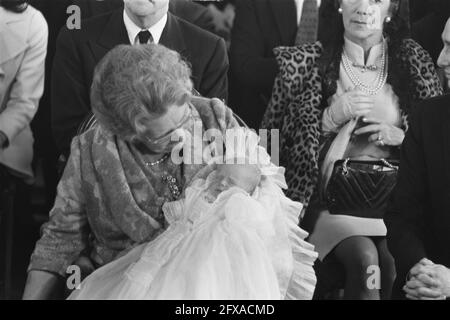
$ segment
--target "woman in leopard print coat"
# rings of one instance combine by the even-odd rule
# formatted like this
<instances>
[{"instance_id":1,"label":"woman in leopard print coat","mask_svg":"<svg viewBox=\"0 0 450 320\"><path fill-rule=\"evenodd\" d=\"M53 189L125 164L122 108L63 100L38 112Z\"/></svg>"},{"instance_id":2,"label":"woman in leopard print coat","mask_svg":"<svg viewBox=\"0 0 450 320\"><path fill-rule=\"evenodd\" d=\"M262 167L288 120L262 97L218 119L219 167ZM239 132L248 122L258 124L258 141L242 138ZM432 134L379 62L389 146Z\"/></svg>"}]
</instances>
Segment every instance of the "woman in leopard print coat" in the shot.
<instances>
[{"instance_id":1,"label":"woman in leopard print coat","mask_svg":"<svg viewBox=\"0 0 450 320\"><path fill-rule=\"evenodd\" d=\"M418 102L443 93L432 61L428 53L415 42L407 37L407 24L399 14L400 0L330 0L329 20L334 27L330 29L330 37L319 42L295 47L279 47L274 50L280 69L274 85L271 101L264 117L263 129L280 129L280 164L286 168L286 178L289 186L288 195L294 200L303 202L307 208L303 226L311 232L310 241L315 245L323 263L335 258L346 270L345 298L376 299L389 296L395 272L393 260L388 251L385 239L386 227L381 219L358 218L341 215L331 215L321 199L319 191L324 189L334 160L350 157L359 159L376 158L391 158L396 156L408 126L408 116ZM372 265L381 266L381 290L370 290L367 285L368 269ZM382 22L379 28L374 27L377 20Z\"/></svg>"}]
</instances>

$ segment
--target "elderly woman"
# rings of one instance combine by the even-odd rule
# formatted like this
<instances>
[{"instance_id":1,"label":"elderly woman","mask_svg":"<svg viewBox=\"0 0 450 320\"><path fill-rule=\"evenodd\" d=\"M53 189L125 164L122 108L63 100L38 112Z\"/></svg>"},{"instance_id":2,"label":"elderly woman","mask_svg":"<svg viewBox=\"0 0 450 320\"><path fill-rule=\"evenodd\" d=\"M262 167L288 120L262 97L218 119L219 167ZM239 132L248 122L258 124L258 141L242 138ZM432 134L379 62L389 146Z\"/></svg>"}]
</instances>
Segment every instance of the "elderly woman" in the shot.
<instances>
[{"instance_id":1,"label":"elderly woman","mask_svg":"<svg viewBox=\"0 0 450 320\"><path fill-rule=\"evenodd\" d=\"M150 241L165 229L165 222L162 210L163 203L178 199L185 186L203 168L203 164L176 164L170 156L174 143L171 138L175 130L182 128L189 132L193 131L194 122L201 121L203 130L214 129L223 131L238 125L231 112L217 99L192 98L191 93L193 88L190 69L177 53L159 45L137 46L122 45L109 52L97 67L92 87L91 98L93 109L99 125L74 138L68 163L58 188L58 192L54 207L50 214L50 221L43 226L42 235L31 257L29 272L24 298L49 298L61 279L65 277L67 269L82 253L88 255L97 268L114 260L118 254L144 242ZM193 143L192 148L202 148L202 144Z\"/></svg>"},{"instance_id":2,"label":"elderly woman","mask_svg":"<svg viewBox=\"0 0 450 320\"><path fill-rule=\"evenodd\" d=\"M296 47L280 47L275 50L280 69L273 91L271 102L265 115L263 128L281 129L281 164L285 166L290 198L309 204L303 223L304 227L311 232L310 241L315 245L322 262L336 260L345 268L345 299L377 299L381 297L389 297L395 272L392 258L387 249L385 238L387 231L382 219L390 191L395 183L396 169L392 160L396 160L408 126L407 118L412 108L418 101L441 94L442 91L431 58L415 41L406 38L407 30L406 24L399 14L401 0L335 0L329 9L329 18L335 26L330 33L329 40ZM378 265L381 269L381 293L379 282Z\"/></svg>"}]
</instances>

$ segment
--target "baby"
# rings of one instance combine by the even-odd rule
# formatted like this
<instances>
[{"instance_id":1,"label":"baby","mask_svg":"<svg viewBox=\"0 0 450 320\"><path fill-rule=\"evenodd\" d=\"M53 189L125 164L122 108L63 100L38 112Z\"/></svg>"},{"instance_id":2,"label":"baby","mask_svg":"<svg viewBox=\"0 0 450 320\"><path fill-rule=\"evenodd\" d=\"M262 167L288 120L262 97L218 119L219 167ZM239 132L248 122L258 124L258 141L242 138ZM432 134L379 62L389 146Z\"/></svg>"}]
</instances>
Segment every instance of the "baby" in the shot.
<instances>
[{"instance_id":1,"label":"baby","mask_svg":"<svg viewBox=\"0 0 450 320\"><path fill-rule=\"evenodd\" d=\"M259 184L261 180L261 172L257 165L243 164L239 164L236 160L236 164L224 164L218 165L217 169L213 173L207 184L204 195L206 200L210 203L214 202L221 193L227 190L231 187L236 187L241 189L250 195L252 195Z\"/></svg>"},{"instance_id":2,"label":"baby","mask_svg":"<svg viewBox=\"0 0 450 320\"><path fill-rule=\"evenodd\" d=\"M285 179L282 175L273 180L260 166L247 164L214 164L206 179L196 179L186 190L184 199L164 204L163 210L170 227L153 241L138 246L124 256L97 270L82 282L81 288L73 293L68 299L168 299L173 300L222 299L307 299L312 297L315 283L315 276L312 266L317 256L311 245L302 240L308 235L297 226L301 205L286 198L277 182Z\"/></svg>"}]
</instances>

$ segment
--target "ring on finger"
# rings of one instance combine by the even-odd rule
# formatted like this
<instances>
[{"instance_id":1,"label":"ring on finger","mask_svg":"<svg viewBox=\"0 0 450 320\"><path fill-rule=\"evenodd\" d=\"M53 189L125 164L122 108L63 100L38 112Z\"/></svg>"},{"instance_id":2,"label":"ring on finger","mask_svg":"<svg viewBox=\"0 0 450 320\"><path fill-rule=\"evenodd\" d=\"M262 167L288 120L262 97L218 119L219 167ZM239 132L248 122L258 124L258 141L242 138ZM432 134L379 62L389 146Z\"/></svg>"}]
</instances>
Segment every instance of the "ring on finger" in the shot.
<instances>
[{"instance_id":1,"label":"ring on finger","mask_svg":"<svg viewBox=\"0 0 450 320\"><path fill-rule=\"evenodd\" d=\"M378 134L377 140L379 141L382 141L383 139L381 132Z\"/></svg>"}]
</instances>

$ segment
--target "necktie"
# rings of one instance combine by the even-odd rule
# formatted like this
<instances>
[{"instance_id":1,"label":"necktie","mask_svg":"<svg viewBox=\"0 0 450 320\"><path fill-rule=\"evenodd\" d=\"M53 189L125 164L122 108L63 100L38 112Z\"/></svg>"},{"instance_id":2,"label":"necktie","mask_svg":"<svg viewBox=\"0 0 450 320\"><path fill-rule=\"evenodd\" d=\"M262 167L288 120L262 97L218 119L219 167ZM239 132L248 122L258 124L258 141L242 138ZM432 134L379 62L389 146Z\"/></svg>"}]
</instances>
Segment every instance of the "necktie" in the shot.
<instances>
[{"instance_id":1,"label":"necktie","mask_svg":"<svg viewBox=\"0 0 450 320\"><path fill-rule=\"evenodd\" d=\"M296 37L295 41L295 45L302 45L306 43L314 43L317 39L318 26L319 14L319 10L317 4L317 0L304 0L303 5L301 18Z\"/></svg>"},{"instance_id":2,"label":"necktie","mask_svg":"<svg viewBox=\"0 0 450 320\"><path fill-rule=\"evenodd\" d=\"M150 39L150 43L154 42L153 41L153 38L150 32L151 31L145 30L138 32L139 43L142 44L148 44Z\"/></svg>"}]
</instances>

